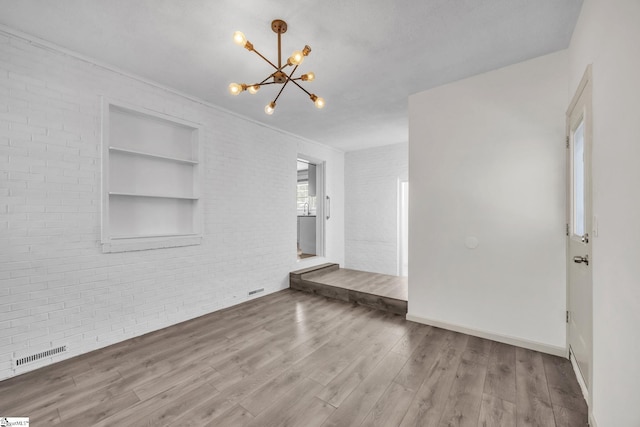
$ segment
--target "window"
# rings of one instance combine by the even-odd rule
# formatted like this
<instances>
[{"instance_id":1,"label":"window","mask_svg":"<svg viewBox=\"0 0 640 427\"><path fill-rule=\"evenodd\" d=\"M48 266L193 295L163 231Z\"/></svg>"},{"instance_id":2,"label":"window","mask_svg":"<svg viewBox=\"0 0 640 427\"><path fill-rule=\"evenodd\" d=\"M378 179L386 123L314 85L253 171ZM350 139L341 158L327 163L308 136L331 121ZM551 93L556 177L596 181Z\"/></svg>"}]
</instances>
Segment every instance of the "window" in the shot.
<instances>
[{"instance_id":1,"label":"window","mask_svg":"<svg viewBox=\"0 0 640 427\"><path fill-rule=\"evenodd\" d=\"M146 110L105 101L103 123L103 170L102 243L104 252L116 252L190 245L200 243L201 203L199 199L200 176L198 126L182 120Z\"/></svg>"},{"instance_id":2,"label":"window","mask_svg":"<svg viewBox=\"0 0 640 427\"><path fill-rule=\"evenodd\" d=\"M308 180L304 182L298 182L297 187L297 209L298 215L315 214L316 212L316 196L308 196L309 185Z\"/></svg>"},{"instance_id":3,"label":"window","mask_svg":"<svg viewBox=\"0 0 640 427\"><path fill-rule=\"evenodd\" d=\"M573 234L577 236L585 236L585 173L584 150L584 120L581 120L579 124L573 133L573 184Z\"/></svg>"}]
</instances>

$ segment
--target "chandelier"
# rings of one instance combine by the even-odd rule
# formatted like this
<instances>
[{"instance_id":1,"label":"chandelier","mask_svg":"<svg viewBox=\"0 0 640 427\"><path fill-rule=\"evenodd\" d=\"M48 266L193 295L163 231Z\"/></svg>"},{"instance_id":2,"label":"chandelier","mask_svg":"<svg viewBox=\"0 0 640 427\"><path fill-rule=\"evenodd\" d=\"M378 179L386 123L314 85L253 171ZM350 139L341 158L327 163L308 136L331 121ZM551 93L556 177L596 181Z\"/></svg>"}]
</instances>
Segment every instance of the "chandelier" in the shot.
<instances>
[{"instance_id":1,"label":"chandelier","mask_svg":"<svg viewBox=\"0 0 640 427\"><path fill-rule=\"evenodd\" d=\"M296 78L292 77L303 60L311 52L311 48L307 45L300 51L294 51L284 64L282 64L281 45L281 35L287 31L287 25L285 21L278 19L271 22L271 29L277 34L278 52L278 59L277 66L255 49L252 43L248 41L242 32L236 31L233 36L234 42L250 51L254 52L265 61L273 67L275 71L260 82L248 85L248 84L231 83L228 88L231 95L238 95L242 92L247 91L251 94L256 94L261 86L276 84L282 85L274 100L265 107L265 113L269 115L273 114L276 106L276 102L286 86L291 82L305 92L314 103L316 107L320 109L324 107L325 103L324 99L308 91L300 85L299 81L305 81L312 82L315 78L315 74L311 71ZM287 75L287 67L294 67Z\"/></svg>"}]
</instances>

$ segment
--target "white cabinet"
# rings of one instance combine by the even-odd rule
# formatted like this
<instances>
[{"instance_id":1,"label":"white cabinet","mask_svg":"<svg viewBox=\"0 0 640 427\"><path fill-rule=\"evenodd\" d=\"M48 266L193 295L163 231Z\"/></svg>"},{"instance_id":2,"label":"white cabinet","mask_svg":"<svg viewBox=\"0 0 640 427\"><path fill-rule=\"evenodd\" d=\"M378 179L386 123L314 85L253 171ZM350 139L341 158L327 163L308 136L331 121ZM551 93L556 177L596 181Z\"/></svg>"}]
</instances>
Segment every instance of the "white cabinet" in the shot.
<instances>
[{"instance_id":1,"label":"white cabinet","mask_svg":"<svg viewBox=\"0 0 640 427\"><path fill-rule=\"evenodd\" d=\"M299 244L303 254L316 255L316 216L298 216L298 226L299 232L298 236Z\"/></svg>"},{"instance_id":2,"label":"white cabinet","mask_svg":"<svg viewBox=\"0 0 640 427\"><path fill-rule=\"evenodd\" d=\"M147 249L195 244L200 242L201 223L200 180L200 161L199 127L195 124L154 112L105 101L103 119L103 223L102 236L103 250L108 252Z\"/></svg>"}]
</instances>

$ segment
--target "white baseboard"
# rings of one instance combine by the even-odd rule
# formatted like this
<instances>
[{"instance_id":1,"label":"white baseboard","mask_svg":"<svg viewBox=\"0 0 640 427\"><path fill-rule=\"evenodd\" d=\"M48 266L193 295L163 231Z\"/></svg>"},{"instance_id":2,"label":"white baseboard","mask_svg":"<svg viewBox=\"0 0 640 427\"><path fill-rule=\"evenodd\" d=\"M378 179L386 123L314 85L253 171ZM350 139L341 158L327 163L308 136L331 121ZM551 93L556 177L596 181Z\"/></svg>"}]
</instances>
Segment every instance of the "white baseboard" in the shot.
<instances>
[{"instance_id":1,"label":"white baseboard","mask_svg":"<svg viewBox=\"0 0 640 427\"><path fill-rule=\"evenodd\" d=\"M589 392L584 381L582 374L575 360L573 353L569 350L569 359L575 374L578 383L584 398L587 403L588 409L588 422L590 427L597 427L597 424L593 415L592 408L589 398Z\"/></svg>"},{"instance_id":2,"label":"white baseboard","mask_svg":"<svg viewBox=\"0 0 640 427\"><path fill-rule=\"evenodd\" d=\"M589 393L580 370L576 363L575 358L571 350L569 353L569 359L573 368L575 375L585 400L587 403L589 400Z\"/></svg>"},{"instance_id":3,"label":"white baseboard","mask_svg":"<svg viewBox=\"0 0 640 427\"><path fill-rule=\"evenodd\" d=\"M549 354L566 358L567 356L567 349L564 347L560 347L523 339L474 329L450 323L438 321L417 316L411 314L407 314L405 319L415 322L450 330L495 341Z\"/></svg>"}]
</instances>

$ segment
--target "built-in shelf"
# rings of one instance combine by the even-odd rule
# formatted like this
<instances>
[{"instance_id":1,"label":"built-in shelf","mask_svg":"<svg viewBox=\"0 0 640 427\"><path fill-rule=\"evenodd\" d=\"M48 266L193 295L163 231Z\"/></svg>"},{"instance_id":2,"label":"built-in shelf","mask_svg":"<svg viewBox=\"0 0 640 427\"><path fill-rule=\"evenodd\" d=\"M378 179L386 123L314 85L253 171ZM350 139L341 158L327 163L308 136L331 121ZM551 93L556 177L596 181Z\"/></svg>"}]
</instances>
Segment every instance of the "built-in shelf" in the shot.
<instances>
[{"instance_id":1,"label":"built-in shelf","mask_svg":"<svg viewBox=\"0 0 640 427\"><path fill-rule=\"evenodd\" d=\"M195 197L176 195L151 194L137 193L112 192L109 192L109 196L118 196L133 197L156 198L172 199L185 200L197 200L200 198Z\"/></svg>"},{"instance_id":2,"label":"built-in shelf","mask_svg":"<svg viewBox=\"0 0 640 427\"><path fill-rule=\"evenodd\" d=\"M202 204L199 198L202 170L200 163L201 153L199 125L160 113L129 105L124 105L104 99L103 120L103 213L102 244L104 252L116 252L164 248L197 244L201 242Z\"/></svg>"},{"instance_id":3,"label":"built-in shelf","mask_svg":"<svg viewBox=\"0 0 640 427\"><path fill-rule=\"evenodd\" d=\"M198 161L194 160L185 159L166 156L145 152L127 149L111 146L109 150L117 152L125 153L140 156L148 157L176 162L181 163L194 164L194 165L199 163Z\"/></svg>"}]
</instances>

